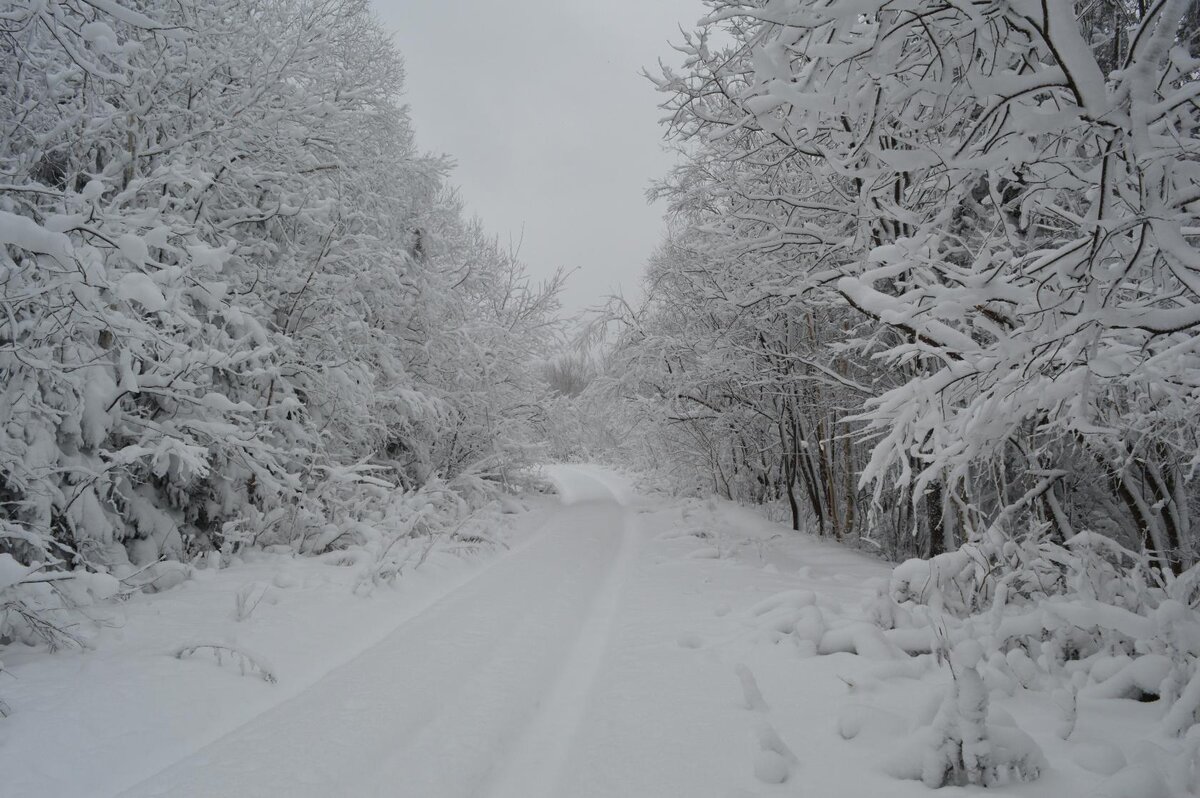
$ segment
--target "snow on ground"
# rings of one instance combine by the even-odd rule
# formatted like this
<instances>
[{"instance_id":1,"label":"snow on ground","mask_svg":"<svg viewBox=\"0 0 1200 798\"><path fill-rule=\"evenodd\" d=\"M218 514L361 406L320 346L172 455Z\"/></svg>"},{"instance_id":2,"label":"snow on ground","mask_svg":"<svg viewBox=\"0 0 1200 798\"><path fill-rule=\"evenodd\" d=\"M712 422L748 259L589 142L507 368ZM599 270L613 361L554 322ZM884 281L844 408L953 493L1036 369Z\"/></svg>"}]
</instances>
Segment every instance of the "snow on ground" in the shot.
<instances>
[{"instance_id":1,"label":"snow on ground","mask_svg":"<svg viewBox=\"0 0 1200 798\"><path fill-rule=\"evenodd\" d=\"M517 798L681 798L803 795L844 798L931 795L919 780L925 740L950 681L948 666L899 652L870 620L890 567L863 554L798 534L728 503L635 495L616 475L594 467L566 466L547 470L563 501L515 518L511 550L469 560L441 557L402 578L398 587L356 596L349 571L324 562L263 555L236 567L198 573L177 589L117 606L90 653L6 655L6 695L15 713L0 725L0 794L16 796L377 796ZM1013 687L993 695L988 723L996 745L1028 746L1020 728L1035 741L1027 753L1043 770L1034 783L994 786L987 794L1031 796L1168 796L1163 769L1183 743L1154 737L1162 710L1133 700L1080 696L1078 725L1067 742L1058 737L1063 711L1041 694ZM181 644L229 641L263 659L276 684L199 654L181 661L170 656ZM238 592L262 599L244 621L235 620ZM947 787L939 795L980 795L980 788Z\"/></svg>"},{"instance_id":2,"label":"snow on ground","mask_svg":"<svg viewBox=\"0 0 1200 798\"><path fill-rule=\"evenodd\" d=\"M239 564L217 570L198 569L177 588L151 595L139 595L109 608L88 610L98 620L91 651L62 651L56 654L15 646L3 651L5 673L0 673L0 694L12 708L12 716L0 721L0 797L110 796L312 687L333 670L385 639L394 629L511 552L501 549L460 555L436 551L421 567L402 576L395 587L362 588L362 568L333 557L315 558L251 551ZM252 674L244 677L228 655L221 666L207 650L181 660L172 655L183 645L206 642L231 645L260 659L278 680L272 685ZM552 500L543 500L500 536L517 552L554 509ZM237 620L239 595L243 595L244 620Z\"/></svg>"},{"instance_id":3,"label":"snow on ground","mask_svg":"<svg viewBox=\"0 0 1200 798\"><path fill-rule=\"evenodd\" d=\"M628 480L609 469L589 464L556 464L543 468L543 475L553 485L564 504L572 504L589 501L614 501L621 505L628 505L637 495Z\"/></svg>"}]
</instances>

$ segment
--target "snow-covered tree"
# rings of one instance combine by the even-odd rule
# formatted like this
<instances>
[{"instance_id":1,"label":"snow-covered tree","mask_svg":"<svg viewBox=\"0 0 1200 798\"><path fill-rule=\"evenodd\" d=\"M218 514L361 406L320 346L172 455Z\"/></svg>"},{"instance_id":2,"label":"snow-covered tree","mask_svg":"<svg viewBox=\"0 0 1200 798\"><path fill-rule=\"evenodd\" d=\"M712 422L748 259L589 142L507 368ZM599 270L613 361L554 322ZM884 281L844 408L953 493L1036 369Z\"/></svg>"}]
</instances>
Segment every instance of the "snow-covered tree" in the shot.
<instances>
[{"instance_id":1,"label":"snow-covered tree","mask_svg":"<svg viewBox=\"0 0 1200 798\"><path fill-rule=\"evenodd\" d=\"M557 282L531 289L516 259L503 255L449 196L444 160L418 153L401 98L403 63L365 0L236 0L107 2L13 0L0 13L0 457L0 553L43 568L129 571L129 565L258 543L328 540L327 528L360 511L345 487L387 479L409 490L466 472L491 477L516 455L535 387L526 367L553 335Z\"/></svg>"},{"instance_id":2,"label":"snow-covered tree","mask_svg":"<svg viewBox=\"0 0 1200 798\"><path fill-rule=\"evenodd\" d=\"M656 79L668 98L670 132L686 148L687 160L660 190L736 278L720 289L747 316L762 303L780 303L825 322L810 338L871 358L858 408L839 420L864 423L873 440L870 460L852 466L884 509L893 490L907 496L915 517L895 524L895 530L928 528L932 553L987 534L1018 535L1045 523L1060 540L1092 528L1155 552L1161 565L1178 570L1195 562L1195 426L1196 227L1196 8L1185 0L1149 4L1004 2L966 5L938 0L905 4L791 0L761 4L713 0L701 29L679 46L686 63Z\"/></svg>"}]
</instances>

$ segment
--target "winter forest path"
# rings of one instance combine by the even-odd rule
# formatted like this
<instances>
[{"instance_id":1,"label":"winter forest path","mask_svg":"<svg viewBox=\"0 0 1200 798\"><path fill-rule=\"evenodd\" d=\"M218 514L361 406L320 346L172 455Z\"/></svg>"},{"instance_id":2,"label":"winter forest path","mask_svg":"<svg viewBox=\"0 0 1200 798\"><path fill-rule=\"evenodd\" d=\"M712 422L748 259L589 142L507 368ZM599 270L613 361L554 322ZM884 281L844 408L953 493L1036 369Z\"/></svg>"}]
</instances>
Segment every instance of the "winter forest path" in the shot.
<instances>
[{"instance_id":1,"label":"winter forest path","mask_svg":"<svg viewBox=\"0 0 1200 798\"><path fill-rule=\"evenodd\" d=\"M845 686L832 674L797 683L799 662L755 609L767 596L786 603L811 567L818 571L823 603L859 602L886 567L852 552L806 538L784 539L778 527L732 507L718 512L702 503L638 496L611 473L587 466L557 466L549 471L563 502L515 547L404 622L379 642L298 693L125 791L126 798L218 796L386 796L398 798L731 798L773 794L800 771L810 735L819 747L842 741L793 710L772 714L769 704L785 694L814 709ZM868 772L858 776L866 795L896 784Z\"/></svg>"},{"instance_id":2,"label":"winter forest path","mask_svg":"<svg viewBox=\"0 0 1200 798\"><path fill-rule=\"evenodd\" d=\"M903 611L884 600L891 570L887 564L829 541L798 533L729 502L637 494L610 472L584 465L548 468L559 497L527 497L527 512L496 518L498 539L513 543L467 559L451 554L406 573L396 585L360 596L354 569L341 561L267 554L195 576L173 590L132 598L119 614L115 608L89 651L15 655L7 685L15 709L0 728L0 798L224 797L233 798L766 798L799 794L843 798L928 798L929 790L920 780L952 675L931 656L908 657L880 628L881 613ZM1048 798L1146 798L1170 793L1145 789L1172 740L1153 736L1162 721L1156 704L1104 696L1080 699L1080 728L1063 740L1061 705L1013 681L1010 692L992 689L988 729L1032 734L1052 765L1036 783L993 787L988 794ZM261 658L279 678L272 684L227 662L170 656L186 639L224 641ZM239 619L231 613L233 595L268 585L261 607ZM945 787L938 798L976 795L970 788Z\"/></svg>"},{"instance_id":3,"label":"winter forest path","mask_svg":"<svg viewBox=\"0 0 1200 798\"><path fill-rule=\"evenodd\" d=\"M405 623L385 639L296 696L123 793L127 796L374 796L528 798L598 794L674 794L673 788L641 784L633 793L616 783L629 778L669 778L696 771L700 740L706 737L717 761L727 747L722 724L696 714L707 693L733 685L724 667L708 675L721 683L700 685L685 677L687 649L677 644L678 630L655 628L665 602L638 586L637 561L649 531L626 503L631 496L609 474L582 467L560 467L551 473L565 504L525 543ZM673 750L676 763L660 761Z\"/></svg>"},{"instance_id":4,"label":"winter forest path","mask_svg":"<svg viewBox=\"0 0 1200 798\"><path fill-rule=\"evenodd\" d=\"M566 502L529 541L405 623L383 641L336 670L304 692L126 792L127 796L327 796L338 795L485 796L555 794L556 768L580 719L606 640L634 524L632 515L600 480L577 468L554 474Z\"/></svg>"}]
</instances>

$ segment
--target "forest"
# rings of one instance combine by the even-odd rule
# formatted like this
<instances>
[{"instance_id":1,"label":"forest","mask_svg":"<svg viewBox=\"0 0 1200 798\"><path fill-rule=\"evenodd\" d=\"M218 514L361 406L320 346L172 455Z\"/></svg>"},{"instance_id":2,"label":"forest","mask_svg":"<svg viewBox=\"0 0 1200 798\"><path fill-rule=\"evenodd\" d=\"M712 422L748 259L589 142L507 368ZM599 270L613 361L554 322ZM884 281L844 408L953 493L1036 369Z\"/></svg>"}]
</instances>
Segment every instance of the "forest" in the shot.
<instances>
[{"instance_id":1,"label":"forest","mask_svg":"<svg viewBox=\"0 0 1200 798\"><path fill-rule=\"evenodd\" d=\"M362 584L393 585L440 548L473 554L498 545L491 527L540 482L535 466L548 461L604 463L635 475L640 489L678 498L720 496L807 535L857 549L896 567L867 610L890 649L951 664L953 684L919 779L931 787L1036 779L1039 768L1023 745L989 747L986 690L1005 678L1056 697L1070 721L1092 682L1162 703L1162 729L1191 747L1173 761L1200 768L1200 490L1200 2L1179 0L704 0L661 64L645 70L662 106L664 140L680 157L669 174L647 176L649 198L666 205L662 243L648 257L639 299L604 298L580 321L559 306L565 270L540 280L464 206L448 157L420 151L404 98L405 62L366 0L4 0L0 15L0 648L87 649L89 608L163 591L254 551L359 558Z\"/></svg>"},{"instance_id":2,"label":"forest","mask_svg":"<svg viewBox=\"0 0 1200 798\"><path fill-rule=\"evenodd\" d=\"M650 459L674 461L679 480L752 504L786 501L794 528L873 542L889 557L934 556L981 539L1038 537L1060 543L1087 529L1148 555L1162 571L1178 574L1196 562L1194 471L1197 453L1195 332L1197 319L1195 48L1200 8L1189 2L1139 4L1116 0L1081 4L1077 20L1066 2L1040 16L1035 4L935 2L904 4L803 3L712 3L707 25L685 38L685 67L652 76L667 99L668 135L688 153L684 163L652 189L671 203L669 234L647 267L647 301L635 311L613 313L615 390L655 431Z\"/></svg>"},{"instance_id":3,"label":"forest","mask_svg":"<svg viewBox=\"0 0 1200 798\"><path fill-rule=\"evenodd\" d=\"M3 242L2 404L0 546L7 592L0 636L60 643L66 633L39 610L116 587L81 575L119 575L160 562L128 586L157 578L165 563L281 543L309 553L412 534L415 527L456 517L526 460L533 438L538 384L528 363L556 337L556 284L533 284L518 263L464 213L446 178L447 162L419 153L402 103L403 63L365 1L148 3L72 2L10 4L4 16L0 238Z\"/></svg>"}]
</instances>

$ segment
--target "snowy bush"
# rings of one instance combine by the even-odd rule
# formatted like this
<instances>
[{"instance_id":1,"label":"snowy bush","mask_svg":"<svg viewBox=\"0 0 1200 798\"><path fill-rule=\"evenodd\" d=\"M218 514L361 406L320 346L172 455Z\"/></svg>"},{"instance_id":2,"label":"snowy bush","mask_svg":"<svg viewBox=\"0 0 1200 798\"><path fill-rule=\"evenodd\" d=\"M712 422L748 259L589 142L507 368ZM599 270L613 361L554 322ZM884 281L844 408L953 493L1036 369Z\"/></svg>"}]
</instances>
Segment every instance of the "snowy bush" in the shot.
<instances>
[{"instance_id":1,"label":"snowy bush","mask_svg":"<svg viewBox=\"0 0 1200 798\"><path fill-rule=\"evenodd\" d=\"M1062 720L1058 734L1066 739L1074 732L1079 697L1158 701L1163 708L1162 731L1181 738L1200 720L1200 678L1196 678L1200 649L1200 622L1195 585L1200 570L1195 566L1177 577L1158 568L1152 557L1133 553L1101 535L1082 533L1063 544L1008 541L997 550L982 546L927 561L911 561L895 569L891 595L905 611L900 622L892 615L889 626L928 624L946 639L949 646L979 646L978 671L989 688L1011 692L1017 686L1045 692L1059 708Z\"/></svg>"},{"instance_id":2,"label":"snowy bush","mask_svg":"<svg viewBox=\"0 0 1200 798\"><path fill-rule=\"evenodd\" d=\"M1041 750L1028 735L1013 726L988 724L988 691L978 670L984 651L976 641L967 640L957 644L948 656L953 681L927 733L921 758L921 780L929 787L968 784L986 786L1037 779L1046 766Z\"/></svg>"}]
</instances>

